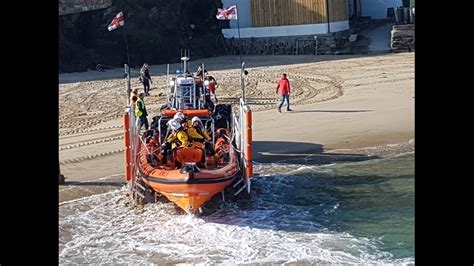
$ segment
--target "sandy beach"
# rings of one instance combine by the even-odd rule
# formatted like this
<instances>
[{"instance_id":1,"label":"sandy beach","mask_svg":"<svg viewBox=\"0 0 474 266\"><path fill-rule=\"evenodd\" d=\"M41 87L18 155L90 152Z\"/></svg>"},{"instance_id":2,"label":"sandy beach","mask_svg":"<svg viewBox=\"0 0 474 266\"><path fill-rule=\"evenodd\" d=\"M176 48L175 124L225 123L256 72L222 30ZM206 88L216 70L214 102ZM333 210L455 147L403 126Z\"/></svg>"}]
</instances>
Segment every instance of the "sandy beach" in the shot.
<instances>
[{"instance_id":1,"label":"sandy beach","mask_svg":"<svg viewBox=\"0 0 474 266\"><path fill-rule=\"evenodd\" d=\"M414 53L401 53L380 55L308 56L244 56L249 74L246 79L246 95L253 111L254 161L266 162L322 156L346 149L351 150L388 144L407 143L414 138ZM59 192L60 201L70 200L85 194L97 193L109 187L116 187L123 179L123 144L122 115L126 100L126 87L122 69L112 69L104 72L92 71L81 73L59 74L59 156L61 171L69 184L60 187ZM193 61L189 62L192 71L202 62L219 83L217 94L220 102L236 102L240 94L239 81L239 57L226 56ZM168 90L165 65L150 66L153 81L151 95L145 98L150 120L164 101ZM277 106L276 84L282 72L286 72L292 86L290 100L293 111L278 113ZM132 78L132 88L143 88L136 78ZM180 64L172 64L169 69L173 72ZM91 181L87 187L83 181Z\"/></svg>"}]
</instances>

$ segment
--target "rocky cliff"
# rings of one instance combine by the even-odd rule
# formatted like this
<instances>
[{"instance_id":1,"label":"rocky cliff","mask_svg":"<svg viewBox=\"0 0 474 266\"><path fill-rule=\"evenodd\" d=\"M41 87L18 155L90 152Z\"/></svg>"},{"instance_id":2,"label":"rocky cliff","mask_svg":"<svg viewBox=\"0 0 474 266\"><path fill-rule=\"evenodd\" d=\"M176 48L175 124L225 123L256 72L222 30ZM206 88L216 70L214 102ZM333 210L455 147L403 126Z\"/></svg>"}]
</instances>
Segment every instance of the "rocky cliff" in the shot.
<instances>
[{"instance_id":1,"label":"rocky cliff","mask_svg":"<svg viewBox=\"0 0 474 266\"><path fill-rule=\"evenodd\" d=\"M218 21L215 17L218 7L222 6L221 0L114 0L112 6L108 8L85 12L65 15L59 17L59 72L83 71L95 68L97 64L115 67L122 67L127 61L127 56L124 35L126 34L128 42L130 57L132 67L138 67L145 62L156 64L178 62L181 48L189 48L193 59L225 54L221 39L221 28L227 27L227 21ZM125 15L125 27L109 32L107 26L119 11L123 11Z\"/></svg>"}]
</instances>

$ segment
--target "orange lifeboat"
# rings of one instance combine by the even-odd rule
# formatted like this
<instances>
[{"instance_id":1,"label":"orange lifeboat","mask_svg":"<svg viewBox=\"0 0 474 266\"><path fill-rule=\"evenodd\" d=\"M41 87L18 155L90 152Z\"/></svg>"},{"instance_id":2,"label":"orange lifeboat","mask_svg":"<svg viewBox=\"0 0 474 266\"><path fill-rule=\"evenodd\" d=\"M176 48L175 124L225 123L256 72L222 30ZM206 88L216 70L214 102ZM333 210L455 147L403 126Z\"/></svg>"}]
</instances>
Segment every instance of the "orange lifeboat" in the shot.
<instances>
[{"instance_id":1,"label":"orange lifeboat","mask_svg":"<svg viewBox=\"0 0 474 266\"><path fill-rule=\"evenodd\" d=\"M250 109L241 100L240 115L233 114L231 105L221 104L215 105L210 102L204 83L189 74L179 74L170 81L171 93L168 97L167 104L160 110L160 114L152 119L151 129L144 132L137 130L133 111L130 107L124 116L125 142L125 177L131 190L129 194L139 203L155 202L158 197L163 196L174 203L187 213L195 213L201 210L211 199L221 196L225 198L226 192L232 199L241 195L249 195L252 171L251 152L252 130ZM197 116L202 120L204 129L212 139L207 147L202 142L194 141L191 146L178 146L171 149L166 149L164 144L169 132L167 126L169 122L177 112L182 112L187 120Z\"/></svg>"}]
</instances>

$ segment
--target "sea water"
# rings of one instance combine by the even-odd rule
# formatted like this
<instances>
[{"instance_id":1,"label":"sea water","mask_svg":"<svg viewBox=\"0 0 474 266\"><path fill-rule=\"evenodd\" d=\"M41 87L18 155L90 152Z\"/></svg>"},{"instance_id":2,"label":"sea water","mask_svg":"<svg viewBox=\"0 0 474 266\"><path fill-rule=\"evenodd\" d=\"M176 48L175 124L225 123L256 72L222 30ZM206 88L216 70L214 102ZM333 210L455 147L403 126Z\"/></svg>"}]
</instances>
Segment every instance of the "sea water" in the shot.
<instances>
[{"instance_id":1,"label":"sea water","mask_svg":"<svg viewBox=\"0 0 474 266\"><path fill-rule=\"evenodd\" d=\"M323 165L312 163L301 164L291 163L256 164L252 184L252 199L246 203L227 203L216 212L206 216L185 215L176 213L173 203L163 203L149 204L138 210L127 206L124 194L126 187L59 205L59 258L60 264L79 263L140 263L239 264L260 263L264 264L287 263L381 263L414 264L414 152L400 154L394 154L353 162L340 162Z\"/></svg>"}]
</instances>

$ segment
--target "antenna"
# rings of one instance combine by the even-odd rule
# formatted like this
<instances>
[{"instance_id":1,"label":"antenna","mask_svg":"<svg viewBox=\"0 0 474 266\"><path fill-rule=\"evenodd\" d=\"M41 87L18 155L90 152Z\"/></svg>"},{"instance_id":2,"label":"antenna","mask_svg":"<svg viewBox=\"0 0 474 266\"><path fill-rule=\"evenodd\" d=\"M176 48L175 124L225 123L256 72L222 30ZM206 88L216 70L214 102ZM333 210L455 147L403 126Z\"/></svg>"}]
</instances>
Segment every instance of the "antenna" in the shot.
<instances>
[{"instance_id":1,"label":"antenna","mask_svg":"<svg viewBox=\"0 0 474 266\"><path fill-rule=\"evenodd\" d=\"M189 49L181 49L181 60L182 60L184 65L183 68L183 72L186 73L187 71L187 61L191 60L190 59L189 55L190 53L189 54Z\"/></svg>"}]
</instances>

